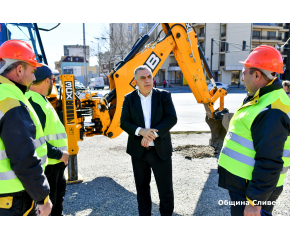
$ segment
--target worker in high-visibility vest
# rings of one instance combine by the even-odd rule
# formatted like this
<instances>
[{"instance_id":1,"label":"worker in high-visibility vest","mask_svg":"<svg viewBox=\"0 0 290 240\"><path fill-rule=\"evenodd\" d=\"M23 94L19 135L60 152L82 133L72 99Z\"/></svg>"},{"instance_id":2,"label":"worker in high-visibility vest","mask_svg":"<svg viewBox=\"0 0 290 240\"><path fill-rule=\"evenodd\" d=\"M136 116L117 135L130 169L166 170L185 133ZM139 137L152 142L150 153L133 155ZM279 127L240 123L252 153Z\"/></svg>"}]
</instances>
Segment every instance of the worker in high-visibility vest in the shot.
<instances>
[{"instance_id":1,"label":"worker in high-visibility vest","mask_svg":"<svg viewBox=\"0 0 290 240\"><path fill-rule=\"evenodd\" d=\"M51 216L63 216L63 204L66 188L66 180L64 176L64 171L68 162L69 157L68 148L68 142L66 132L64 126L60 120L55 110L46 97L51 94L53 85L53 75L51 70L48 66L44 65L36 69L35 76L35 80L29 91L25 94L39 118L43 129L47 144L48 152L47 154L48 158L48 164L45 171L50 187L50 196L53 206L51 213Z\"/></svg>"},{"instance_id":2,"label":"worker in high-visibility vest","mask_svg":"<svg viewBox=\"0 0 290 240\"><path fill-rule=\"evenodd\" d=\"M43 66L36 61L35 55L30 45L24 41L16 40L10 40L3 43L0 47L0 216L6 216L37 215L46 216L50 214L52 206L49 196L49 185L46 177L44 173L47 162L47 148L43 131L39 120L33 108L27 99L24 94L29 88L35 78L34 73L37 67Z\"/></svg>"},{"instance_id":3,"label":"worker in high-visibility vest","mask_svg":"<svg viewBox=\"0 0 290 240\"><path fill-rule=\"evenodd\" d=\"M290 109L290 100L283 89L281 81L277 79L277 74L283 73L283 60L281 54L274 47L263 45L254 49L243 63L244 67L242 73L241 81L244 81L248 95L232 117L219 159L219 186L228 190L231 200L231 214L242 216L260 216L261 210L266 211L271 214L278 198L283 189L283 182L290 165L290 121L289 117Z\"/></svg>"}]
</instances>

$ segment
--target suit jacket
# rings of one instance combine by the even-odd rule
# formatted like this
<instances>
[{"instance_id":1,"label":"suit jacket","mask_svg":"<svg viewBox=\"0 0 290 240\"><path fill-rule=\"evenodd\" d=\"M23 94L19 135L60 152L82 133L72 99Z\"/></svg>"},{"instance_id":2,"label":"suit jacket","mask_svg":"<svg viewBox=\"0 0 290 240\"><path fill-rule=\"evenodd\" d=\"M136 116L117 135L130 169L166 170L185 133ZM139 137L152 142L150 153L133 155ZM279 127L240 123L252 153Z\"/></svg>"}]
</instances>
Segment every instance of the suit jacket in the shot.
<instances>
[{"instance_id":1,"label":"suit jacket","mask_svg":"<svg viewBox=\"0 0 290 240\"><path fill-rule=\"evenodd\" d=\"M172 149L171 138L169 130L177 123L177 118L175 109L172 100L170 92L153 88L151 103L151 128L157 129L159 137L154 140L154 144L158 155L163 160L169 159L172 155ZM123 104L122 112L121 117L121 127L124 131L128 133L127 153L131 155L134 158L139 159L143 156L144 148L141 144L142 136L136 136L135 133L136 129L139 127L145 128L145 125L143 112L140 98L138 94L138 90L134 90L134 91L126 95Z\"/></svg>"}]
</instances>

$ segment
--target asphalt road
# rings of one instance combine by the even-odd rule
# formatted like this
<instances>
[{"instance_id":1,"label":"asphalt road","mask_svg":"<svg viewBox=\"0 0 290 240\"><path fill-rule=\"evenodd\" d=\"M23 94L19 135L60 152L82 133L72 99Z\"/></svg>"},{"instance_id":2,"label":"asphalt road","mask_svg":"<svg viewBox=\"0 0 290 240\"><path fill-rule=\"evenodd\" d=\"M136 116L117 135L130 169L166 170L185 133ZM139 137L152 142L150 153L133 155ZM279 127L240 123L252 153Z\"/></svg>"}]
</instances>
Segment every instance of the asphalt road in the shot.
<instances>
[{"instance_id":1,"label":"asphalt road","mask_svg":"<svg viewBox=\"0 0 290 240\"><path fill-rule=\"evenodd\" d=\"M194 96L189 87L183 86L178 88L175 90L170 88L169 91L172 92L172 97L176 110L178 118L178 123L173 127L171 131L210 131L209 127L205 121L205 112L204 105L197 102ZM235 112L236 110L241 104L246 95L246 90L235 90L229 89L228 94L225 98L224 106L231 112ZM214 107L216 110L219 106L219 100L215 103Z\"/></svg>"},{"instance_id":2,"label":"asphalt road","mask_svg":"<svg viewBox=\"0 0 290 240\"><path fill-rule=\"evenodd\" d=\"M84 141L78 143L80 149L78 155L78 168L80 177L84 182L81 184L68 185L64 203L64 215L71 216L138 216L135 184L133 175L131 157L126 153L127 133L123 132L121 135L113 139L101 135L84 138ZM218 187L217 159L213 157L187 159L178 151L174 151L172 156L173 162L173 178L174 198L175 206L173 216L230 216L230 205L219 205L219 201L229 200L228 192L224 189ZM176 109L178 117L178 124L174 127L183 131L202 131L199 129L206 129L207 126L204 120L205 113L202 104L197 104L193 95L188 87L175 87L170 90ZM171 134L173 147L184 146L189 144L198 146L203 145L207 145L210 137L209 133L192 134L188 133L181 134ZM279 204L274 209L273 215L280 216L290 216L289 188L290 178L288 173L285 179L284 190L278 200ZM242 90L229 90L229 93L225 100L225 106L232 112L239 106L246 93ZM152 203L152 216L159 216L159 201L158 192L153 174L152 175L151 189Z\"/></svg>"},{"instance_id":3,"label":"asphalt road","mask_svg":"<svg viewBox=\"0 0 290 240\"><path fill-rule=\"evenodd\" d=\"M164 88L172 93L172 98L174 103L178 118L177 124L173 127L171 131L210 131L209 127L205 121L205 110L203 104L197 103L195 98L193 94L188 86L174 86L173 88ZM234 112L241 104L246 95L246 91L241 89L235 88L231 88L228 90L228 94L225 98L224 106L229 109L229 112ZM108 92L108 90L99 90L98 93L102 95ZM219 107L219 99L215 105L215 109ZM162 87L158 87L156 88L165 89ZM90 121L87 118L86 121Z\"/></svg>"}]
</instances>

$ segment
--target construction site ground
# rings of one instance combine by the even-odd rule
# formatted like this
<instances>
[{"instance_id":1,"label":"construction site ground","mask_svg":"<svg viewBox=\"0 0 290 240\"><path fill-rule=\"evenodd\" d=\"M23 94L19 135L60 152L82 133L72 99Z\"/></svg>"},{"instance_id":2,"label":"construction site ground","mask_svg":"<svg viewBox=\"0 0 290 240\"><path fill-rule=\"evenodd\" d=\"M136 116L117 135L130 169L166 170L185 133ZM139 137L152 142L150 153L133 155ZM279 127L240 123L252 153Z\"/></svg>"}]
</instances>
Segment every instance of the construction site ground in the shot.
<instances>
[{"instance_id":1,"label":"construction site ground","mask_svg":"<svg viewBox=\"0 0 290 240\"><path fill-rule=\"evenodd\" d=\"M124 131L120 136L114 139L110 139L104 136L95 136L90 138L86 138L79 144L80 150L78 156L78 170L83 179L83 183L79 184L69 185L68 184L64 202L64 215L75 216L137 216L138 212L135 186L132 168L131 157L126 153L127 135ZM219 205L219 200L230 200L226 189L218 188L217 159L214 155L213 149L208 145L210 136L210 133L190 133L182 132L178 134L172 134L172 143L175 150L172 157L173 167L173 177L174 199L175 204L174 211L175 216L230 216L230 205ZM273 215L279 215L290 216L290 178L288 173L284 183L284 190L278 200L278 204L274 209ZM152 173L151 187L152 207L152 215L159 216L159 199L156 184Z\"/></svg>"}]
</instances>

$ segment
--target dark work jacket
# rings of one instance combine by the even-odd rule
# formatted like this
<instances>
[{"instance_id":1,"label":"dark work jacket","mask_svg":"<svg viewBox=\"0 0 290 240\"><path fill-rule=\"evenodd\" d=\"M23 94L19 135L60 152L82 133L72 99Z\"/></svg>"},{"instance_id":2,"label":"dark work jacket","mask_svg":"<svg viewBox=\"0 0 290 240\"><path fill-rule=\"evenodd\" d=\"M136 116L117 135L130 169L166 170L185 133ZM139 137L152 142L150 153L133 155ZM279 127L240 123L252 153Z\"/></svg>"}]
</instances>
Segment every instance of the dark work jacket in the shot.
<instances>
[{"instance_id":1,"label":"dark work jacket","mask_svg":"<svg viewBox=\"0 0 290 240\"><path fill-rule=\"evenodd\" d=\"M277 192L282 192L283 186L276 188L283 165L282 155L285 141L290 133L290 121L287 114L278 109L274 109L269 105L266 110L259 113L252 124L251 129L254 147L256 152L254 169L252 175L252 180L248 181L231 173L219 165L219 181L218 185L221 187L237 193L246 195L251 200L266 201L274 191ZM259 94L259 98L265 94L282 88L281 81L275 80L271 85L261 88ZM245 104L250 101L253 97L247 96L242 104Z\"/></svg>"},{"instance_id":2,"label":"dark work jacket","mask_svg":"<svg viewBox=\"0 0 290 240\"><path fill-rule=\"evenodd\" d=\"M34 142L36 135L36 127L29 113L28 107L19 100L20 106L14 107L7 111L1 119L0 117L0 136L5 146L6 153L10 160L12 170L14 171L16 175L23 185L26 191L32 199L38 202L42 202L49 195L50 187L41 165L40 160L36 155ZM10 80L12 82L21 90L23 94L26 92L27 87Z\"/></svg>"},{"instance_id":3,"label":"dark work jacket","mask_svg":"<svg viewBox=\"0 0 290 240\"><path fill-rule=\"evenodd\" d=\"M169 130L177 123L177 118L174 106L172 100L170 92L153 88L151 104L151 128L157 129L159 137L157 137L154 141L155 148L157 153L162 160L169 159L172 155L172 149L171 138ZM126 95L123 104L122 112L121 117L121 128L130 135L128 137L127 149L127 153L133 157L131 158L139 159L143 156L144 148L141 144L142 136L136 136L135 132L138 127L145 128L145 124L143 112L140 98L138 94L138 90L134 90L134 91Z\"/></svg>"}]
</instances>

